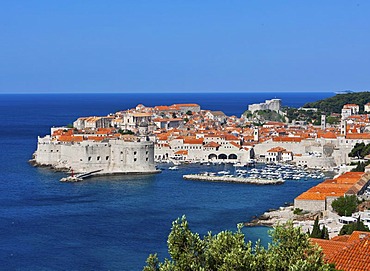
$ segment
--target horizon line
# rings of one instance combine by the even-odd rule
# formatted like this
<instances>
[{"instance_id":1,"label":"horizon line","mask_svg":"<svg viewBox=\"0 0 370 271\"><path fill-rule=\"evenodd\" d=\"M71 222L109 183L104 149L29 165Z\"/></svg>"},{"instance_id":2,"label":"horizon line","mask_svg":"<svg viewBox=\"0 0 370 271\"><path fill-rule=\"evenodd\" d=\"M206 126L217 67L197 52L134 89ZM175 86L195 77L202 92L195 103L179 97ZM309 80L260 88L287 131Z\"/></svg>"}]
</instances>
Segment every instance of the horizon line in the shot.
<instances>
[{"instance_id":1,"label":"horizon line","mask_svg":"<svg viewBox=\"0 0 370 271\"><path fill-rule=\"evenodd\" d=\"M330 93L341 92L339 91L283 91L203 91L205 92L199 91L177 91L173 92L167 91L160 91L156 92L152 91L129 91L127 92L0 92L0 95L24 95L28 94L31 95L38 95L43 94L47 95L62 94L139 94L137 93L144 94L194 94L198 93L211 94L233 94L256 93ZM362 90L360 91L353 91L356 92L367 92L370 90Z\"/></svg>"}]
</instances>

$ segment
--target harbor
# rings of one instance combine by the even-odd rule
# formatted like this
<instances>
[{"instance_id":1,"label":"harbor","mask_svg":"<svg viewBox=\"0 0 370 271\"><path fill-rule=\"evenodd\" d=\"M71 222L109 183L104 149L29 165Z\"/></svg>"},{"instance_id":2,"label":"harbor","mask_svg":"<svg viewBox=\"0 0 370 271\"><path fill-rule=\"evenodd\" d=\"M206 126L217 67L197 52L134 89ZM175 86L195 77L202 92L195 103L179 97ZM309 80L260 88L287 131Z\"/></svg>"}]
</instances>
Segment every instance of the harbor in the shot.
<instances>
[{"instance_id":1,"label":"harbor","mask_svg":"<svg viewBox=\"0 0 370 271\"><path fill-rule=\"evenodd\" d=\"M186 174L188 175L183 175L183 179L188 180L206 181L211 182L224 182L241 183L263 185L283 184L285 181L282 179L275 179L277 180L271 179L254 178L248 177L238 177L227 175L222 176L218 176L210 174Z\"/></svg>"},{"instance_id":2,"label":"harbor","mask_svg":"<svg viewBox=\"0 0 370 271\"><path fill-rule=\"evenodd\" d=\"M282 184L286 181L295 181L321 180L326 176L322 171L310 170L290 164L267 164L261 163L251 167L242 167L231 164L223 164L223 170L213 171L209 171L191 174L184 174L182 179L189 180L216 182L224 182L241 183L263 185ZM173 166L168 168L172 170ZM177 165L175 169L179 169Z\"/></svg>"}]
</instances>

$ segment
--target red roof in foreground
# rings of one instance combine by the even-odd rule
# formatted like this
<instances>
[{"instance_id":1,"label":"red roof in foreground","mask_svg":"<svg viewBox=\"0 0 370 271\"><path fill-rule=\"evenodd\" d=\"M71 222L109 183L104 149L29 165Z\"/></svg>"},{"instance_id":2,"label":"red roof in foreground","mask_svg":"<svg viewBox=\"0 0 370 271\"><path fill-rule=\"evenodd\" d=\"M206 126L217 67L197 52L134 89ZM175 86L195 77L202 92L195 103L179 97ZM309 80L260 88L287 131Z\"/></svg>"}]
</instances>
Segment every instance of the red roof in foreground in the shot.
<instances>
[{"instance_id":1,"label":"red roof in foreground","mask_svg":"<svg viewBox=\"0 0 370 271\"><path fill-rule=\"evenodd\" d=\"M355 241L354 242L328 257L327 261L335 264L336 269L340 270L349 271L359 271L370 270L370 236L367 236L362 239Z\"/></svg>"},{"instance_id":2,"label":"red roof in foreground","mask_svg":"<svg viewBox=\"0 0 370 271\"><path fill-rule=\"evenodd\" d=\"M346 238L334 238L330 240L326 240L318 239L311 238L311 240L322 248L325 256L325 260L330 263L334 263L337 270L350 271L359 271L370 270L370 233L366 232L354 231L350 236L346 236Z\"/></svg>"}]
</instances>

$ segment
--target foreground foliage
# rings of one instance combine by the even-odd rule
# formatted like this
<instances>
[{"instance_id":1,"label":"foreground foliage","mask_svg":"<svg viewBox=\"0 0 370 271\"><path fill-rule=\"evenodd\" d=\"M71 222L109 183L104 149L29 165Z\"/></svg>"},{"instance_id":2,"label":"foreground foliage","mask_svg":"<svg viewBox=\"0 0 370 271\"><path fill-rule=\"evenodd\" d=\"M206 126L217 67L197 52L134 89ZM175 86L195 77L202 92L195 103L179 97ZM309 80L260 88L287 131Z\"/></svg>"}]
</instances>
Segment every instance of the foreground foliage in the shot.
<instances>
[{"instance_id":1,"label":"foreground foliage","mask_svg":"<svg viewBox=\"0 0 370 271\"><path fill-rule=\"evenodd\" d=\"M294 228L291 222L289 223L275 227L271 232L272 242L266 250L258 241L253 247L251 242L246 243L244 235L241 230L242 226L238 224L238 228L235 233L230 231L223 231L215 235L209 233L202 239L197 233L193 233L189 228L186 218L184 217L173 222L171 232L168 238L168 249L171 259L165 259L164 262L160 262L156 254L149 256L143 271L190 271L194 270L213 271L219 270L224 271L236 270L241 271L246 270L257 271L287 270L296 271L300 270L313 271L317 270L324 271L335 270L333 266L323 262L323 255L319 249L311 244L308 235L302 232L300 228Z\"/></svg>"}]
</instances>

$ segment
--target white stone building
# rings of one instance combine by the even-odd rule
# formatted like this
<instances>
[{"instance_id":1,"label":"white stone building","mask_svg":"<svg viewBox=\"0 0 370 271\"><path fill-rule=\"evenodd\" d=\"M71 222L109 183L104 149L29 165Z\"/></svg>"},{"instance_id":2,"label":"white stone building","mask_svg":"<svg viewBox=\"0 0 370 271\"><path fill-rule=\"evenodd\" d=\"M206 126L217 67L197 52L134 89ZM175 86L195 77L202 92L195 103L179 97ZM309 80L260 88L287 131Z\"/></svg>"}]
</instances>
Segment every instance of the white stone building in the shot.
<instances>
[{"instance_id":1,"label":"white stone building","mask_svg":"<svg viewBox=\"0 0 370 271\"><path fill-rule=\"evenodd\" d=\"M145 174L157 172L154 161L154 143L146 140L146 137L141 137L141 140L130 142L118 139L108 139L100 141L88 140L82 140L82 137L75 137L80 140L72 140L68 142L58 140L54 137L48 136L38 138L37 149L34 154L34 161L36 165L43 166L49 166L58 170L72 170L77 173L82 173L100 170L99 174Z\"/></svg>"},{"instance_id":2,"label":"white stone building","mask_svg":"<svg viewBox=\"0 0 370 271\"><path fill-rule=\"evenodd\" d=\"M267 100L263 103L256 104L252 104L248 106L248 110L252 112L253 114L255 111L262 110L270 110L278 112L281 110L281 99L270 99L272 100Z\"/></svg>"}]
</instances>

